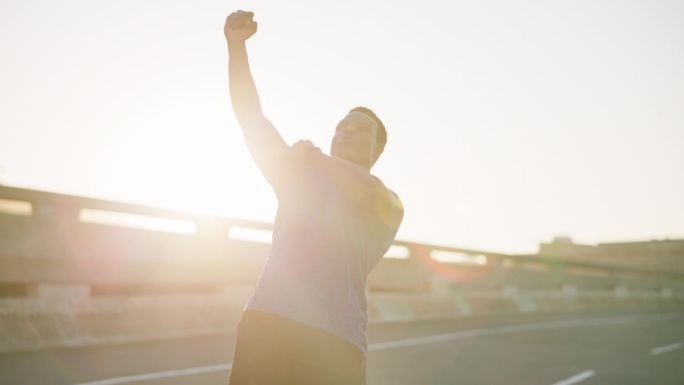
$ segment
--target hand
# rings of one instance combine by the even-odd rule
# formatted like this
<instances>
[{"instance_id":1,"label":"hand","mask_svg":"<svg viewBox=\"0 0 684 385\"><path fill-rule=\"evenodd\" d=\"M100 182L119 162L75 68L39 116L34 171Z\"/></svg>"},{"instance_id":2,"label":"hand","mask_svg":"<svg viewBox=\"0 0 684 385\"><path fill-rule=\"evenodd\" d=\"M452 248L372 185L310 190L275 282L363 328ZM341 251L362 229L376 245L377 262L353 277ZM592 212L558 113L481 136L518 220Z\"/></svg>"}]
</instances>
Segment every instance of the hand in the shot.
<instances>
[{"instance_id":1,"label":"hand","mask_svg":"<svg viewBox=\"0 0 684 385\"><path fill-rule=\"evenodd\" d=\"M227 42L242 42L250 38L257 31L257 24L253 19L254 13L239 10L232 13L227 17L224 28L224 32Z\"/></svg>"}]
</instances>

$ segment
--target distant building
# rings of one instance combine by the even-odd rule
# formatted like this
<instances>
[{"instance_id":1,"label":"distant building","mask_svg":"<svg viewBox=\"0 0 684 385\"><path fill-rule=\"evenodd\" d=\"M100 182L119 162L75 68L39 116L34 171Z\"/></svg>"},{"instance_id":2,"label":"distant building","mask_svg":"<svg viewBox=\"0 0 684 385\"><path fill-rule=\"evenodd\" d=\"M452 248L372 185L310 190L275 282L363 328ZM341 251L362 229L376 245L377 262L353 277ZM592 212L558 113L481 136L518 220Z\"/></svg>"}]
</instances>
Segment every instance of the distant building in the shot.
<instances>
[{"instance_id":1,"label":"distant building","mask_svg":"<svg viewBox=\"0 0 684 385\"><path fill-rule=\"evenodd\" d=\"M658 240L631 242L607 243L601 243L597 245L587 245L575 244L569 237L555 237L551 243L540 243L538 255L571 261L584 262L641 269L668 271L684 273L684 239L676 240Z\"/></svg>"}]
</instances>

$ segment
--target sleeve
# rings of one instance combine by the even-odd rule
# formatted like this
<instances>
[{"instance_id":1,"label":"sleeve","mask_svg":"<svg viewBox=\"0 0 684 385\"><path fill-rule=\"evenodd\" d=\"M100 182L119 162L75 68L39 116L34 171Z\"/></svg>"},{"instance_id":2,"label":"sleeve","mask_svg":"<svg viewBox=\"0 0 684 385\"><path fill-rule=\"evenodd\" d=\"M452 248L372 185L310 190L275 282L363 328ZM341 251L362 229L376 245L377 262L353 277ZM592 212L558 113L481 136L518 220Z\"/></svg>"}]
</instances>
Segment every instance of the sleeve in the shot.
<instances>
[{"instance_id":1,"label":"sleeve","mask_svg":"<svg viewBox=\"0 0 684 385\"><path fill-rule=\"evenodd\" d=\"M299 141L294 144L282 152L280 156L271 158L269 162L264 162L258 166L265 178L272 187L279 198L296 187L301 184L301 180L304 168L311 162L311 158L321 153L320 149L316 147L309 141Z\"/></svg>"}]
</instances>

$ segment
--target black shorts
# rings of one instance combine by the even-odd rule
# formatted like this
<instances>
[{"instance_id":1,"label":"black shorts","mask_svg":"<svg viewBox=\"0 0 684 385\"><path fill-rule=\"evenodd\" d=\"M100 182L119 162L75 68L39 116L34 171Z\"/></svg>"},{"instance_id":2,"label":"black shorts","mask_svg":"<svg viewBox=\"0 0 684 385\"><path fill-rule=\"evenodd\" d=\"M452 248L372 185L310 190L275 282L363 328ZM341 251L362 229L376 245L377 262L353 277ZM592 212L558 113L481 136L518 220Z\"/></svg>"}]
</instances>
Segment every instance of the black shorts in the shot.
<instances>
[{"instance_id":1,"label":"black shorts","mask_svg":"<svg viewBox=\"0 0 684 385\"><path fill-rule=\"evenodd\" d=\"M229 385L365 385L365 354L349 341L331 334L284 317L262 312L248 310L243 313L237 332L237 337Z\"/></svg>"}]
</instances>

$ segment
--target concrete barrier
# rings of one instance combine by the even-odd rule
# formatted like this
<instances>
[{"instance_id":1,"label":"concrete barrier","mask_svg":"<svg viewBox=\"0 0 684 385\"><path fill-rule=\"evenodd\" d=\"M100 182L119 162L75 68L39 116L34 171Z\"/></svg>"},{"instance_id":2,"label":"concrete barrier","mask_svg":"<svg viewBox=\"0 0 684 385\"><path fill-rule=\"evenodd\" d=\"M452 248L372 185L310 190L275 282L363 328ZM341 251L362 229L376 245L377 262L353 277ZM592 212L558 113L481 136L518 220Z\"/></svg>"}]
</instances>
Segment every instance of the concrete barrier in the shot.
<instances>
[{"instance_id":1,"label":"concrete barrier","mask_svg":"<svg viewBox=\"0 0 684 385\"><path fill-rule=\"evenodd\" d=\"M245 302L253 288L270 248L268 241L240 238L234 230L254 231L269 235L272 224L228 218L222 218L150 207L0 186L0 351L106 344L212 333L226 333L234 330ZM369 322L398 322L437 317L461 317L476 315L662 306L681 306L684 295L684 276L668 272L646 271L563 261L535 256L518 256L396 240L393 246L406 252L398 258L384 258L368 277Z\"/></svg>"},{"instance_id":2,"label":"concrete barrier","mask_svg":"<svg viewBox=\"0 0 684 385\"><path fill-rule=\"evenodd\" d=\"M88 296L199 293L209 294L229 288L254 284L271 246L267 242L241 239L230 234L235 230L260 231L269 234L273 224L229 218L225 218L32 190L0 186L0 297L79 298ZM430 292L434 291L497 290L510 284L524 290L553 290L570 285L590 291L613 290L617 285L642 290L684 286L684 275L667 272L643 271L582 263L573 263L535 256L517 256L396 240L393 246L407 251L401 258L385 258L368 277L369 291ZM449 262L435 258L437 254L451 256L467 263Z\"/></svg>"},{"instance_id":3,"label":"concrete barrier","mask_svg":"<svg viewBox=\"0 0 684 385\"><path fill-rule=\"evenodd\" d=\"M53 300L37 298L0 299L0 352L126 343L200 335L235 332L243 307L252 289L246 286L243 290L235 289L228 293L212 294L130 297L101 297L78 300ZM505 292L437 293L373 293L369 295L369 323L406 322L428 319L539 312L557 312L561 313L597 310L684 308L684 293L664 295L657 293L631 293L626 296L617 296L612 292L579 293L569 296L561 291L528 293L509 290Z\"/></svg>"}]
</instances>

